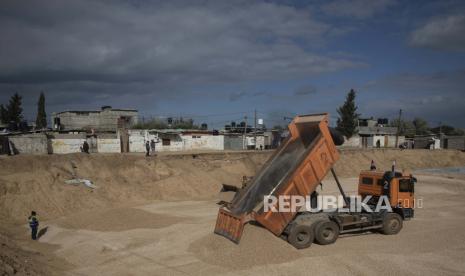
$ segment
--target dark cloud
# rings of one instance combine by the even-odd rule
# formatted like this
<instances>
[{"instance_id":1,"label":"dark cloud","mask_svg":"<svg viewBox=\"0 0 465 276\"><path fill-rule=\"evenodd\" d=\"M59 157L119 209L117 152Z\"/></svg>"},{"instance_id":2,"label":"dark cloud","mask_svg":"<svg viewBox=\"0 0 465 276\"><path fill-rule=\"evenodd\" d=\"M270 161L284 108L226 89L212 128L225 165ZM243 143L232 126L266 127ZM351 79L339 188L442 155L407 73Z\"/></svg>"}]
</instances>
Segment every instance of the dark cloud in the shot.
<instances>
[{"instance_id":1,"label":"dark cloud","mask_svg":"<svg viewBox=\"0 0 465 276\"><path fill-rule=\"evenodd\" d=\"M21 3L7 0L0 8L0 29L3 39L0 49L0 82L8 83L80 81L111 82L139 82L143 81L184 82L224 82L242 80L268 79L277 75L290 76L334 71L357 66L357 61L327 57L304 50L294 39L303 39L317 43L324 40L331 27L324 23L314 20L309 12L275 4L255 2L240 2L236 5L228 2L208 2L204 5L193 5L190 1L159 4L140 2L136 5L123 1L119 2L82 1L71 3L56 1Z\"/></svg>"},{"instance_id":2,"label":"dark cloud","mask_svg":"<svg viewBox=\"0 0 465 276\"><path fill-rule=\"evenodd\" d=\"M410 46L429 48L438 50L461 51L465 51L465 14L457 14L455 15L451 15L436 17L430 20L425 24L412 32L410 38Z\"/></svg>"},{"instance_id":3,"label":"dark cloud","mask_svg":"<svg viewBox=\"0 0 465 276\"><path fill-rule=\"evenodd\" d=\"M402 74L396 75L375 81L363 88L368 92L376 92L376 95L366 98L361 104L362 113L369 114L384 115L393 118L398 109L403 109L405 118L422 117L429 121L431 124L446 123L460 127L465 127L465 108L465 70L459 70L455 71L450 71L438 72L430 74ZM382 93L386 97L379 97Z\"/></svg>"},{"instance_id":4,"label":"dark cloud","mask_svg":"<svg viewBox=\"0 0 465 276\"><path fill-rule=\"evenodd\" d=\"M371 0L332 0L334 1L329 1L325 4L322 5L321 10L325 13L329 15L336 16L351 18L363 19L371 17L378 13L382 12L388 8L396 4L397 1L393 0L379 0L375 1Z\"/></svg>"},{"instance_id":5,"label":"dark cloud","mask_svg":"<svg viewBox=\"0 0 465 276\"><path fill-rule=\"evenodd\" d=\"M56 0L19 2L6 0L0 6L0 32L2 41L0 48L0 99L3 103L15 90L34 102L25 100L25 111L30 113L31 119L38 93L43 90L47 96L48 110L57 111L68 108L93 107L123 99L127 100L116 106L127 105L140 108L148 106L147 99L168 100L172 98L192 97L193 88L271 80L283 80L362 66L355 58L335 57L318 53L314 48L324 44L334 33L339 32L338 28L316 19L309 9L299 9L281 4L256 1L204 1L200 4L193 1L92 1L88 0L68 2ZM221 98L229 97L227 91L217 91L224 94Z\"/></svg>"},{"instance_id":6,"label":"dark cloud","mask_svg":"<svg viewBox=\"0 0 465 276\"><path fill-rule=\"evenodd\" d=\"M246 97L248 94L248 93L241 91L243 92L234 92L230 93L229 98L230 101L237 101L242 98Z\"/></svg>"},{"instance_id":7,"label":"dark cloud","mask_svg":"<svg viewBox=\"0 0 465 276\"><path fill-rule=\"evenodd\" d=\"M304 96L314 94L316 94L317 90L317 88L312 85L305 85L307 86L302 86L297 88L294 92L294 95L297 96Z\"/></svg>"}]
</instances>

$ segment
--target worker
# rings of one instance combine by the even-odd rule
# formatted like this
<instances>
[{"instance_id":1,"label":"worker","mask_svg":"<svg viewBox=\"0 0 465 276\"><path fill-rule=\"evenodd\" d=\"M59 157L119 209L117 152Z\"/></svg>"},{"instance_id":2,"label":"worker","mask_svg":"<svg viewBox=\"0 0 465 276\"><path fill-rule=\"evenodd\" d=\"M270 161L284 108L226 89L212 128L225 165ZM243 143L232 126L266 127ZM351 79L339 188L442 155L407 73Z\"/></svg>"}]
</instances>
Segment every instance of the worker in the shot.
<instances>
[{"instance_id":1,"label":"worker","mask_svg":"<svg viewBox=\"0 0 465 276\"><path fill-rule=\"evenodd\" d=\"M151 153L152 155L156 155L155 153L155 149L156 145L155 141L152 139L150 143Z\"/></svg>"},{"instance_id":2,"label":"worker","mask_svg":"<svg viewBox=\"0 0 465 276\"><path fill-rule=\"evenodd\" d=\"M374 161L375 160L371 160L370 170L373 171L375 171L377 169L375 164Z\"/></svg>"},{"instance_id":3,"label":"worker","mask_svg":"<svg viewBox=\"0 0 465 276\"><path fill-rule=\"evenodd\" d=\"M82 149L84 153L90 154L89 153L89 143L88 145L87 141L84 141Z\"/></svg>"},{"instance_id":4,"label":"worker","mask_svg":"<svg viewBox=\"0 0 465 276\"><path fill-rule=\"evenodd\" d=\"M29 221L29 225L31 229L31 236L32 240L36 240L37 238L37 232L39 224L39 222L36 216L36 212L35 211L31 211L31 214L28 219Z\"/></svg>"},{"instance_id":5,"label":"worker","mask_svg":"<svg viewBox=\"0 0 465 276\"><path fill-rule=\"evenodd\" d=\"M145 143L146 149L146 156L147 158L150 154L150 145L149 141L146 141L146 145Z\"/></svg>"}]
</instances>

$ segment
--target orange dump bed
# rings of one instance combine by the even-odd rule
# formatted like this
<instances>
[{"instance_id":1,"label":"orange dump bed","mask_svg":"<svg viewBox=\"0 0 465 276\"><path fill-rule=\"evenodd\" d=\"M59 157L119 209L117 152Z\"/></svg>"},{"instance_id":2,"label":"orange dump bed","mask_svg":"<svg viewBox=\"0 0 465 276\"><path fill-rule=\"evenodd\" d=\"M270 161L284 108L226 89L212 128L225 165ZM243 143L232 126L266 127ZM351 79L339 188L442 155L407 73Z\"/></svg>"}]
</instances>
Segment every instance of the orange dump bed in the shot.
<instances>
[{"instance_id":1,"label":"orange dump bed","mask_svg":"<svg viewBox=\"0 0 465 276\"><path fill-rule=\"evenodd\" d=\"M296 116L289 125L290 135L281 145L265 164L247 187L236 195L230 205L220 208L214 233L222 235L237 243L240 241L244 224L253 219L276 235L280 235L293 219L297 213L264 211L263 204L264 197L269 195L276 196L284 195L288 196L297 195L306 196L311 194L339 158L338 154L328 127L328 114L323 114Z\"/></svg>"}]
</instances>

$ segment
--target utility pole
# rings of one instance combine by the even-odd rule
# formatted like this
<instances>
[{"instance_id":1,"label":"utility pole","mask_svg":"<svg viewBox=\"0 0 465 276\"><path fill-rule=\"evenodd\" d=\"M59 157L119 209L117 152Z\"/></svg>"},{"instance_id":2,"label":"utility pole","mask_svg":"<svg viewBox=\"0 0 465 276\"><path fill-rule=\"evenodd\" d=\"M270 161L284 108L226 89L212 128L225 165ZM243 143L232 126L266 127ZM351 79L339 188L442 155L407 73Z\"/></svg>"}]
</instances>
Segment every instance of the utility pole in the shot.
<instances>
[{"instance_id":1,"label":"utility pole","mask_svg":"<svg viewBox=\"0 0 465 276\"><path fill-rule=\"evenodd\" d=\"M244 116L244 123L245 121L243 136L243 149L247 149L246 145L247 145L246 141L246 137L247 123L247 116Z\"/></svg>"},{"instance_id":2,"label":"utility pole","mask_svg":"<svg viewBox=\"0 0 465 276\"><path fill-rule=\"evenodd\" d=\"M256 151L257 147L257 139L256 135L257 127L257 113L255 108L254 113L254 146Z\"/></svg>"},{"instance_id":3,"label":"utility pole","mask_svg":"<svg viewBox=\"0 0 465 276\"><path fill-rule=\"evenodd\" d=\"M399 135L401 122L402 110L401 108L399 111L398 123L397 130L396 134L395 147L398 148L398 145Z\"/></svg>"}]
</instances>

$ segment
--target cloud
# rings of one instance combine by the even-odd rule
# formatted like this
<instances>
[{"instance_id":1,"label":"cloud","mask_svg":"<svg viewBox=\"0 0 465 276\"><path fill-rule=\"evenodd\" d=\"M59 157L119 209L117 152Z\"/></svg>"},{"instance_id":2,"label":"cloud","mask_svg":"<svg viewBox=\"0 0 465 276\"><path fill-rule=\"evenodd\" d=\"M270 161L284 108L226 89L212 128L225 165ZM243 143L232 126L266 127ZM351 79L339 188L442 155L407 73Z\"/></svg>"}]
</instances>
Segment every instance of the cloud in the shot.
<instances>
[{"instance_id":1,"label":"cloud","mask_svg":"<svg viewBox=\"0 0 465 276\"><path fill-rule=\"evenodd\" d=\"M465 51L465 15L462 14L458 15L450 15L431 19L425 24L411 33L409 42L411 46L427 48L439 50L458 51Z\"/></svg>"},{"instance_id":2,"label":"cloud","mask_svg":"<svg viewBox=\"0 0 465 276\"><path fill-rule=\"evenodd\" d=\"M383 116L394 117L399 109L403 109L406 118L422 117L434 124L440 121L459 127L465 127L465 122L463 119L465 116L465 99L463 96L465 93L465 70L457 70L455 71L444 71L427 74L399 74L377 80L367 85L364 90L368 92L377 92L370 95L370 93L365 93L365 97L360 105L363 113L368 113ZM381 94L389 95L389 97L380 97Z\"/></svg>"},{"instance_id":3,"label":"cloud","mask_svg":"<svg viewBox=\"0 0 465 276\"><path fill-rule=\"evenodd\" d=\"M230 101L237 101L242 98L246 97L248 94L246 92L242 91L243 92L234 92L230 93L229 98Z\"/></svg>"},{"instance_id":4,"label":"cloud","mask_svg":"<svg viewBox=\"0 0 465 276\"><path fill-rule=\"evenodd\" d=\"M3 42L0 46L0 83L34 83L76 81L91 81L103 83L140 82L183 83L206 83L264 79L335 71L358 66L357 62L347 59L328 57L310 52L294 41L301 39L317 44L323 42L326 35L334 28L313 18L309 11L271 3L251 2L208 2L204 5L194 5L190 2L176 1L165 3L125 2L83 1L70 4L60 1L21 3L10 1L0 5L0 30Z\"/></svg>"},{"instance_id":5,"label":"cloud","mask_svg":"<svg viewBox=\"0 0 465 276\"><path fill-rule=\"evenodd\" d=\"M295 89L294 94L296 96L304 96L314 94L316 94L317 90L313 85L305 85L307 86L302 86Z\"/></svg>"},{"instance_id":6,"label":"cloud","mask_svg":"<svg viewBox=\"0 0 465 276\"><path fill-rule=\"evenodd\" d=\"M371 0L333 0L321 6L321 10L325 13L332 16L343 17L350 17L358 19L363 19L372 17L376 14L380 13L384 11L388 8L396 4L396 1L392 0L379 0L375 1Z\"/></svg>"}]
</instances>

